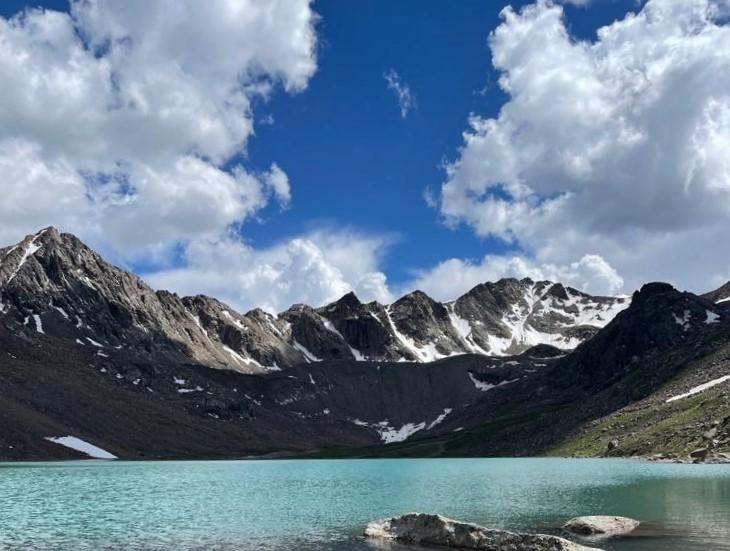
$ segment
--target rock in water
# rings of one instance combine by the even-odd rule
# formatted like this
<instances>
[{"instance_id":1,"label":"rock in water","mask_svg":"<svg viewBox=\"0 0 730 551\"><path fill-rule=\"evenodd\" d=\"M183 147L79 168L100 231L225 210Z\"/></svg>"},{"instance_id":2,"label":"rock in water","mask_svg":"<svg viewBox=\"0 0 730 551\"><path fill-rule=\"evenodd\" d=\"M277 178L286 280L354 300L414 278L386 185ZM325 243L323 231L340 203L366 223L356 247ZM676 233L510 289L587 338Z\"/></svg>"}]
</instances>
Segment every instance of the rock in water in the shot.
<instances>
[{"instance_id":1,"label":"rock in water","mask_svg":"<svg viewBox=\"0 0 730 551\"><path fill-rule=\"evenodd\" d=\"M365 536L369 538L393 540L399 543L490 551L584 551L591 549L557 536L534 534L520 534L503 530L491 529L473 524L456 521L439 515L419 513L412 513L401 516L369 523L365 531Z\"/></svg>"},{"instance_id":2,"label":"rock in water","mask_svg":"<svg viewBox=\"0 0 730 551\"><path fill-rule=\"evenodd\" d=\"M563 528L570 533L587 536L614 536L626 534L631 532L639 526L640 522L636 520L627 517L609 516L584 516L572 518L564 524Z\"/></svg>"}]
</instances>

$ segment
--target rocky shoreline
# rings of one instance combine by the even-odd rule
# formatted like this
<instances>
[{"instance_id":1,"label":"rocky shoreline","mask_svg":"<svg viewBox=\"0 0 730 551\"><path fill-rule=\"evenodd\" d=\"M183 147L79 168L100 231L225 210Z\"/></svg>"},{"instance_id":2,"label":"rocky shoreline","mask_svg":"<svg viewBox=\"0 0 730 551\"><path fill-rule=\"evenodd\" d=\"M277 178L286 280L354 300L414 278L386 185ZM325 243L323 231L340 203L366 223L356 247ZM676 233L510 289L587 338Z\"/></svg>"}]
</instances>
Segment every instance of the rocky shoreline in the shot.
<instances>
[{"instance_id":1,"label":"rocky shoreline","mask_svg":"<svg viewBox=\"0 0 730 551\"><path fill-rule=\"evenodd\" d=\"M676 456L672 454L657 454L641 457L641 459L654 462L681 464L730 464L730 454L726 453L713 453L709 450L705 448L701 448L691 452L689 456L683 457Z\"/></svg>"}]
</instances>

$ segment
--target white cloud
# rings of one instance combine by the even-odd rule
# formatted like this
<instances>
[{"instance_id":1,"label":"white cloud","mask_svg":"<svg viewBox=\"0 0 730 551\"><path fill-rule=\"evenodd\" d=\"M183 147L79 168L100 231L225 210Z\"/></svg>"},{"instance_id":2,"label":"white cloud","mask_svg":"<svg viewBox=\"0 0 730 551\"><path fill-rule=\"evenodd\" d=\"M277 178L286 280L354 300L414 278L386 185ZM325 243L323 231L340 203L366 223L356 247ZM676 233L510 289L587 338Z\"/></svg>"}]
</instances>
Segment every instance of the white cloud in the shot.
<instances>
[{"instance_id":1,"label":"white cloud","mask_svg":"<svg viewBox=\"0 0 730 551\"><path fill-rule=\"evenodd\" d=\"M321 304L354 289L364 299L390 300L385 275L377 268L389 238L334 228L309 233L259 251L244 243L234 229L274 199L285 209L293 198L288 176L276 162L262 173L231 162L236 153L245 158L246 143L253 134L253 100L266 99L276 85L292 92L305 88L316 67L315 17L308 0L177 0L145 1L78 0L71 3L71 14L33 9L0 21L0 77L5 92L0 96L0 180L4 197L0 205L0 239L7 244L50 223L100 246L117 262L157 266L147 277L155 284L185 293L209 293L243 309L261 305L275 312L299 301ZM181 250L186 264L176 269L164 268L178 261ZM274 116L267 114L262 123L271 124Z\"/></svg>"},{"instance_id":2,"label":"white cloud","mask_svg":"<svg viewBox=\"0 0 730 551\"><path fill-rule=\"evenodd\" d=\"M565 266L538 264L532 260L520 255L487 255L479 262L454 258L441 262L431 269L418 272L413 281L409 282L406 290L420 289L438 300L446 301L454 299L473 287L486 281L494 281L506 277L523 278L527 277L537 281L545 280L558 281L593 294L602 295L615 295L623 285L623 279L598 255L587 255L577 261Z\"/></svg>"},{"instance_id":3,"label":"white cloud","mask_svg":"<svg viewBox=\"0 0 730 551\"><path fill-rule=\"evenodd\" d=\"M190 242L185 251L187 263L185 267L156 271L145 276L155 287L168 289L184 294L204 293L218 298L243 311L256 307L261 307L273 313L279 312L298 302L319 305L339 298L353 289L362 301L375 300L387 302L393 299L388 290L385 276L378 268L384 250L392 240L386 236L368 236L349 231L329 228L301 236L266 249L254 249L233 236Z\"/></svg>"},{"instance_id":4,"label":"white cloud","mask_svg":"<svg viewBox=\"0 0 730 551\"><path fill-rule=\"evenodd\" d=\"M387 83L387 89L392 91L398 101L401 117L405 119L410 111L416 108L416 99L408 84L404 82L399 74L393 69L391 69L383 75Z\"/></svg>"},{"instance_id":5,"label":"white cloud","mask_svg":"<svg viewBox=\"0 0 730 551\"><path fill-rule=\"evenodd\" d=\"M9 19L0 18L0 77L4 91L0 98L0 178L4 194L19 200L0 204L0 237L15 239L51 222L86 236L93 233L126 252L142 247L159 247L174 240L208 237L222 233L230 223L241 223L273 198L287 206L291 197L287 175L275 164L265 174L255 174L240 166L226 170L230 157L243 151L253 131L252 99L265 98L276 85L293 92L303 89L316 68L315 16L308 0L218 0L206 2L172 0L148 1L75 0L70 14L45 10L28 10ZM25 173L17 174L19 162Z\"/></svg>"},{"instance_id":6,"label":"white cloud","mask_svg":"<svg viewBox=\"0 0 730 551\"><path fill-rule=\"evenodd\" d=\"M595 43L580 41L568 34L561 6L542 0L517 12L508 7L502 12L504 21L489 37L493 63L501 73L500 86L510 97L495 120L472 115L458 159L447 167L447 176L440 193L440 211L450 224L466 223L480 235L495 235L520 247L534 265L569 266L587 255L598 255L624 277L629 290L649 279L660 278L694 290L704 290L730 275L730 265L718 256L730 232L730 58L730 27L716 19L728 6L727 0L649 0L642 10L599 30Z\"/></svg>"},{"instance_id":7,"label":"white cloud","mask_svg":"<svg viewBox=\"0 0 730 551\"><path fill-rule=\"evenodd\" d=\"M288 207L291 200L291 193L289 179L286 173L275 163L271 165L271 166L269 171L264 175L264 182L272 191L284 208Z\"/></svg>"},{"instance_id":8,"label":"white cloud","mask_svg":"<svg viewBox=\"0 0 730 551\"><path fill-rule=\"evenodd\" d=\"M42 150L39 145L20 139L9 139L0 142L0 184L2 191L2 199L0 205L0 247L15 242L24 235L49 225L79 228L88 233L91 228L86 219L91 214L85 181L68 161L60 159L46 161L42 157Z\"/></svg>"}]
</instances>

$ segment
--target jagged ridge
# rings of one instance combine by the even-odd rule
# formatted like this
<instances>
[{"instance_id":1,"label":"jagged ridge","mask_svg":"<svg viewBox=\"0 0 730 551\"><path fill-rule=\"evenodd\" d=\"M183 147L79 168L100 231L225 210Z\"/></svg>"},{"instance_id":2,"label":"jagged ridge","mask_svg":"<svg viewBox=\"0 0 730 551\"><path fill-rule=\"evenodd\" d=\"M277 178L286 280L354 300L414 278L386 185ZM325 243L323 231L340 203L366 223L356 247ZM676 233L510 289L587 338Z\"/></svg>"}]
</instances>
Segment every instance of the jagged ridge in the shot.
<instances>
[{"instance_id":1,"label":"jagged ridge","mask_svg":"<svg viewBox=\"0 0 730 551\"><path fill-rule=\"evenodd\" d=\"M630 303L628 297L594 297L556 282L508 279L481 284L454 301L442 304L417 290L388 305L362 302L352 293L319 309L299 304L276 316L258 309L242 314L216 299L207 296L181 297L166 291L153 291L141 278L105 262L103 258L71 234L62 234L51 226L11 247L0 249L0 313L20 331L37 338L41 333L67 337L82 346L97 346L100 354L114 354L117 349L132 348L157 356L252 373L276 370L300 363L332 359L423 362L466 353L503 355L519 353L534 345L547 344L570 350L593 335Z\"/></svg>"}]
</instances>

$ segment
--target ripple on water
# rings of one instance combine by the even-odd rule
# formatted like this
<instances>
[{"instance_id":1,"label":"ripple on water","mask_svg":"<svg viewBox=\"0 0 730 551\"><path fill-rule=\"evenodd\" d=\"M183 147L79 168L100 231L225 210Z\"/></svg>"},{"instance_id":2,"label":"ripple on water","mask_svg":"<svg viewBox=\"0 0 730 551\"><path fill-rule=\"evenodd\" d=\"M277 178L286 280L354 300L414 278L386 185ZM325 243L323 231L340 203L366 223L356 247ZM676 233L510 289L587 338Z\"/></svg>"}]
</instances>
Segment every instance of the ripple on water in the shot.
<instances>
[{"instance_id":1,"label":"ripple on water","mask_svg":"<svg viewBox=\"0 0 730 551\"><path fill-rule=\"evenodd\" d=\"M358 537L369 520L413 511L437 512L452 517L499 528L559 532L559 523L575 515L612 514L638 518L646 522L633 536L600 543L603 548L615 551L683 551L730 550L730 467L719 465L672 465L623 460L527 459L401 459L383 460L120 462L0 463L0 551L115 551L123 549L146 551L246 551L250 550L373 551L375 545Z\"/></svg>"}]
</instances>

